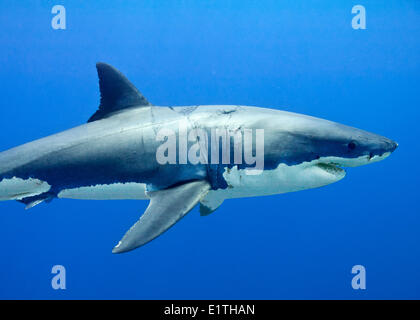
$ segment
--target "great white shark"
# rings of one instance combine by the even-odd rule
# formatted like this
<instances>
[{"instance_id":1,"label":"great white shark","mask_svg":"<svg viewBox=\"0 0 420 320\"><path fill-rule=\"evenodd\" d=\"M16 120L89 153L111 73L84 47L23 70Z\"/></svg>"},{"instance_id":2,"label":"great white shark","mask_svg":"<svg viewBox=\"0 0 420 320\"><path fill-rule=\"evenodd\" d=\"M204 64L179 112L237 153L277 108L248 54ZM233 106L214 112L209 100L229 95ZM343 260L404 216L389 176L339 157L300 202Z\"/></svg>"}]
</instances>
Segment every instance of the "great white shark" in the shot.
<instances>
[{"instance_id":1,"label":"great white shark","mask_svg":"<svg viewBox=\"0 0 420 320\"><path fill-rule=\"evenodd\" d=\"M345 125L309 116L272 109L245 106L229 105L173 107L169 106L153 106L147 100L123 74L108 64L98 62L97 67L101 97L99 108L85 124L8 150L0 153L0 200L16 200L25 204L28 209L42 202L48 202L55 198L88 199L139 199L150 200L149 206L141 217L127 232L114 248L112 253L122 253L142 246L160 235L182 218L199 203L201 215L206 215L217 209L225 199L277 194L324 186L341 180L346 174L344 167L355 167L383 160L397 148L397 143L385 137ZM157 161L157 149L162 146L162 141L156 138L161 129L170 129L179 138L181 122L189 130L199 129L208 134L215 128L222 128L241 133L245 130L263 130L263 151L264 167L256 174L248 174L252 165L237 162L233 156L229 160L162 164ZM220 152L234 155L234 144L220 144ZM187 146L198 145L198 154L202 145L196 141L187 140ZM256 153L257 140L251 146Z\"/></svg>"}]
</instances>

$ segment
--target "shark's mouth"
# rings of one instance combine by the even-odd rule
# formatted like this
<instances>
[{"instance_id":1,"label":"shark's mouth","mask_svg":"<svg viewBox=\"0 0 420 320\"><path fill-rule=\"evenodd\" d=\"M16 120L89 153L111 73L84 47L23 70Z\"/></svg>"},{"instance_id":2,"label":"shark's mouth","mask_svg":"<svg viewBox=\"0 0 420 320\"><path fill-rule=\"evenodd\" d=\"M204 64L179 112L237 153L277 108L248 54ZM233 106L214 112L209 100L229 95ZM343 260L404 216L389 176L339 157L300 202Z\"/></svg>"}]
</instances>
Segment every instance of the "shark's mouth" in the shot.
<instances>
[{"instance_id":1,"label":"shark's mouth","mask_svg":"<svg viewBox=\"0 0 420 320\"><path fill-rule=\"evenodd\" d=\"M317 167L323 170L329 174L336 176L341 176L345 175L346 171L338 164L334 163L319 163L315 165L317 166Z\"/></svg>"},{"instance_id":2,"label":"shark's mouth","mask_svg":"<svg viewBox=\"0 0 420 320\"><path fill-rule=\"evenodd\" d=\"M322 157L318 159L315 165L327 172L331 174L338 175L342 175L347 172L342 167L356 167L380 161L384 159L390 155L390 152L386 152L381 155L376 155L368 154L360 156L356 158L344 158L331 156L329 157Z\"/></svg>"}]
</instances>

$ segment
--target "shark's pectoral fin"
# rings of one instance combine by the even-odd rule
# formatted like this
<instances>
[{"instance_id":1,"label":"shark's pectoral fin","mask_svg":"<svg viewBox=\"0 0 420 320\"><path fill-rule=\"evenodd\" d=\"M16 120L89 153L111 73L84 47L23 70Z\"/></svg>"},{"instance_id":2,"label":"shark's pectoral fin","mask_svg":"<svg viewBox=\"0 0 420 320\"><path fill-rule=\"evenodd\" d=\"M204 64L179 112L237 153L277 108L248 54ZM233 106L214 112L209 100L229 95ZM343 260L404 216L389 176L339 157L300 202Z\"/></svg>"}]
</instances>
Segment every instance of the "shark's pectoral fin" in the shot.
<instances>
[{"instance_id":1,"label":"shark's pectoral fin","mask_svg":"<svg viewBox=\"0 0 420 320\"><path fill-rule=\"evenodd\" d=\"M127 252L143 245L154 239L167 230L193 209L198 202L207 194L210 189L209 183L205 181L193 181L168 189L157 191L147 193L150 198L150 202L148 207L145 212L141 217L128 231L112 252L117 253Z\"/></svg>"},{"instance_id":2,"label":"shark's pectoral fin","mask_svg":"<svg viewBox=\"0 0 420 320\"><path fill-rule=\"evenodd\" d=\"M225 198L219 193L214 191L210 191L200 202L200 215L202 216L206 216L210 214L216 210L223 202Z\"/></svg>"}]
</instances>

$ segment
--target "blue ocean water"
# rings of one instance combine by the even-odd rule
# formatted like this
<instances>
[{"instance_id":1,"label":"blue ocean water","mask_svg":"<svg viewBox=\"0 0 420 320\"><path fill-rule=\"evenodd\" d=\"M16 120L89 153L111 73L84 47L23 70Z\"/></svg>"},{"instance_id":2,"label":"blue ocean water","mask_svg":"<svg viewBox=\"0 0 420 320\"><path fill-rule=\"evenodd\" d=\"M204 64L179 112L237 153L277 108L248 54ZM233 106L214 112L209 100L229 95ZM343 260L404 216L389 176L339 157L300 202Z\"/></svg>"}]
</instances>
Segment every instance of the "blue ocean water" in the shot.
<instances>
[{"instance_id":1,"label":"blue ocean water","mask_svg":"<svg viewBox=\"0 0 420 320\"><path fill-rule=\"evenodd\" d=\"M141 249L122 255L111 255L111 249L147 206L147 201L101 201L55 200L26 211L19 202L0 202L0 299L361 299L420 299L420 214L418 197L420 116L420 1L280 1L276 0L150 1L39 1L0 2L0 151L84 123L97 109L99 96L95 62L104 61L120 69L154 105L237 104L276 108L320 117L368 130L398 141L400 147L387 160L372 165L348 169L346 179L323 188L267 197L228 200L209 217L200 217L196 209L165 234ZM52 7L58 3L66 8L66 30L55 30L51 27ZM66 290L53 290L51 269L55 264L66 267ZM352 29L352 7L358 3L366 8L366 30ZM351 285L353 265L366 267L366 290L354 290Z\"/></svg>"}]
</instances>

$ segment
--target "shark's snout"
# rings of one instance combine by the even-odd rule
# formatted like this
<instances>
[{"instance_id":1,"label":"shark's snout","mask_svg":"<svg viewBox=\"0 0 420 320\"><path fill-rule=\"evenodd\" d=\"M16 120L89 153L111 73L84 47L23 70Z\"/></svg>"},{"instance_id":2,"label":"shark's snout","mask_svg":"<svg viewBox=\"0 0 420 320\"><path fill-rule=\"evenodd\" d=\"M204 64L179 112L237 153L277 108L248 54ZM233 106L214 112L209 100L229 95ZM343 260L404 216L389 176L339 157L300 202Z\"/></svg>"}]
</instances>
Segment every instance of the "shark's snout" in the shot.
<instances>
[{"instance_id":1,"label":"shark's snout","mask_svg":"<svg viewBox=\"0 0 420 320\"><path fill-rule=\"evenodd\" d=\"M380 137L382 138L378 141L374 142L371 147L372 149L370 152L372 156L375 155L380 156L386 153L389 154L395 151L398 146L398 143L392 140L385 137Z\"/></svg>"},{"instance_id":2,"label":"shark's snout","mask_svg":"<svg viewBox=\"0 0 420 320\"><path fill-rule=\"evenodd\" d=\"M389 147L389 152L393 152L397 149L398 145L398 143L396 142L391 140L391 145Z\"/></svg>"},{"instance_id":3,"label":"shark's snout","mask_svg":"<svg viewBox=\"0 0 420 320\"><path fill-rule=\"evenodd\" d=\"M355 144L354 150L348 152L355 157L342 160L342 166L353 167L368 164L376 162L383 160L388 157L391 153L395 151L398 146L398 143L392 140L382 136L368 133L368 134L358 141Z\"/></svg>"}]
</instances>

